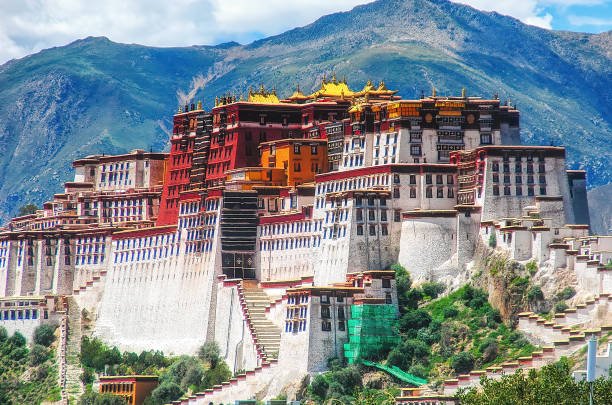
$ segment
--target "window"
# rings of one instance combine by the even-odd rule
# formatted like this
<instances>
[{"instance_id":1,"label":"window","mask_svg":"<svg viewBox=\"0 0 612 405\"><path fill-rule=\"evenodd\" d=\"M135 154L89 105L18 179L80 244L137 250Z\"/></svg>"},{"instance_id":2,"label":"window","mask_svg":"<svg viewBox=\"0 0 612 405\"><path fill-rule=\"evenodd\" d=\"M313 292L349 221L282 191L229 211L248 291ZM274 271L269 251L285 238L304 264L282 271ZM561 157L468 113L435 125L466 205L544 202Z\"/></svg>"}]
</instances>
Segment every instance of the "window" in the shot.
<instances>
[{"instance_id":1,"label":"window","mask_svg":"<svg viewBox=\"0 0 612 405\"><path fill-rule=\"evenodd\" d=\"M546 176L544 175L539 175L539 183L542 184L546 184Z\"/></svg>"},{"instance_id":2,"label":"window","mask_svg":"<svg viewBox=\"0 0 612 405\"><path fill-rule=\"evenodd\" d=\"M322 331L331 331L331 322L327 321L322 321Z\"/></svg>"},{"instance_id":3,"label":"window","mask_svg":"<svg viewBox=\"0 0 612 405\"><path fill-rule=\"evenodd\" d=\"M426 190L426 198L432 198L433 196L432 187L427 187Z\"/></svg>"},{"instance_id":4,"label":"window","mask_svg":"<svg viewBox=\"0 0 612 405\"><path fill-rule=\"evenodd\" d=\"M416 175L410 175L409 181L411 185L416 185ZM399 175L395 175L398 176L398 180L399 179ZM399 181L398 182L399 184Z\"/></svg>"},{"instance_id":5,"label":"window","mask_svg":"<svg viewBox=\"0 0 612 405\"><path fill-rule=\"evenodd\" d=\"M362 206L362 197L356 197L355 202L356 202L356 206Z\"/></svg>"},{"instance_id":6,"label":"window","mask_svg":"<svg viewBox=\"0 0 612 405\"><path fill-rule=\"evenodd\" d=\"M386 206L386 199L383 197L381 197L380 200L380 206Z\"/></svg>"},{"instance_id":7,"label":"window","mask_svg":"<svg viewBox=\"0 0 612 405\"><path fill-rule=\"evenodd\" d=\"M444 192L443 194L444 189L442 187L438 187L437 190L437 198L443 198L444 196Z\"/></svg>"},{"instance_id":8,"label":"window","mask_svg":"<svg viewBox=\"0 0 612 405\"><path fill-rule=\"evenodd\" d=\"M493 187L493 195L495 196L499 196L500 194L499 190L499 186L495 185Z\"/></svg>"},{"instance_id":9,"label":"window","mask_svg":"<svg viewBox=\"0 0 612 405\"><path fill-rule=\"evenodd\" d=\"M546 195L546 188L545 186L541 186L540 189L540 195Z\"/></svg>"},{"instance_id":10,"label":"window","mask_svg":"<svg viewBox=\"0 0 612 405\"><path fill-rule=\"evenodd\" d=\"M498 183L499 181L499 174L495 173L493 173L492 179L494 183Z\"/></svg>"},{"instance_id":11,"label":"window","mask_svg":"<svg viewBox=\"0 0 612 405\"><path fill-rule=\"evenodd\" d=\"M454 191L453 187L449 187L447 193L447 197L450 198L454 198Z\"/></svg>"},{"instance_id":12,"label":"window","mask_svg":"<svg viewBox=\"0 0 612 405\"><path fill-rule=\"evenodd\" d=\"M443 176L441 175L436 175L436 184L443 184Z\"/></svg>"},{"instance_id":13,"label":"window","mask_svg":"<svg viewBox=\"0 0 612 405\"><path fill-rule=\"evenodd\" d=\"M393 194L393 198L400 198L400 190L397 186L395 189L394 187Z\"/></svg>"},{"instance_id":14,"label":"window","mask_svg":"<svg viewBox=\"0 0 612 405\"><path fill-rule=\"evenodd\" d=\"M301 144L294 144L294 153L296 154L300 154L301 152Z\"/></svg>"},{"instance_id":15,"label":"window","mask_svg":"<svg viewBox=\"0 0 612 405\"><path fill-rule=\"evenodd\" d=\"M374 225L370 225L369 228L369 235L371 236L375 236L376 234L376 226Z\"/></svg>"},{"instance_id":16,"label":"window","mask_svg":"<svg viewBox=\"0 0 612 405\"><path fill-rule=\"evenodd\" d=\"M411 187L410 190L410 198L416 198L416 189L415 187Z\"/></svg>"},{"instance_id":17,"label":"window","mask_svg":"<svg viewBox=\"0 0 612 405\"><path fill-rule=\"evenodd\" d=\"M394 210L394 222L400 222L401 220L401 211L399 210Z\"/></svg>"},{"instance_id":18,"label":"window","mask_svg":"<svg viewBox=\"0 0 612 405\"><path fill-rule=\"evenodd\" d=\"M390 293L385 293L385 303L388 304L392 304L392 297Z\"/></svg>"},{"instance_id":19,"label":"window","mask_svg":"<svg viewBox=\"0 0 612 405\"><path fill-rule=\"evenodd\" d=\"M522 166L520 162L520 161L516 163L515 164L515 173L521 173L522 171Z\"/></svg>"},{"instance_id":20,"label":"window","mask_svg":"<svg viewBox=\"0 0 612 405\"><path fill-rule=\"evenodd\" d=\"M516 176L515 177L515 183L518 184L522 184L522 176L518 175Z\"/></svg>"},{"instance_id":21,"label":"window","mask_svg":"<svg viewBox=\"0 0 612 405\"><path fill-rule=\"evenodd\" d=\"M504 183L506 184L510 183L510 175L504 175Z\"/></svg>"},{"instance_id":22,"label":"window","mask_svg":"<svg viewBox=\"0 0 612 405\"><path fill-rule=\"evenodd\" d=\"M522 188L521 186L517 186L516 189L516 195L518 196L522 196Z\"/></svg>"},{"instance_id":23,"label":"window","mask_svg":"<svg viewBox=\"0 0 612 405\"><path fill-rule=\"evenodd\" d=\"M364 232L363 231L363 225L357 225L357 235L362 236Z\"/></svg>"},{"instance_id":24,"label":"window","mask_svg":"<svg viewBox=\"0 0 612 405\"><path fill-rule=\"evenodd\" d=\"M545 171L545 164L543 163L539 163L538 168L539 173L544 173Z\"/></svg>"},{"instance_id":25,"label":"window","mask_svg":"<svg viewBox=\"0 0 612 405\"><path fill-rule=\"evenodd\" d=\"M510 186L504 186L504 195L507 196L511 195Z\"/></svg>"},{"instance_id":26,"label":"window","mask_svg":"<svg viewBox=\"0 0 612 405\"><path fill-rule=\"evenodd\" d=\"M328 306L321 306L321 318L330 318L331 316L330 307Z\"/></svg>"},{"instance_id":27,"label":"window","mask_svg":"<svg viewBox=\"0 0 612 405\"><path fill-rule=\"evenodd\" d=\"M447 184L454 184L454 176L452 175L447 175Z\"/></svg>"},{"instance_id":28,"label":"window","mask_svg":"<svg viewBox=\"0 0 612 405\"><path fill-rule=\"evenodd\" d=\"M361 209L357 209L356 212L356 217L357 221L363 221L363 210Z\"/></svg>"},{"instance_id":29,"label":"window","mask_svg":"<svg viewBox=\"0 0 612 405\"><path fill-rule=\"evenodd\" d=\"M492 165L492 171L495 172L499 172L499 163L497 162L493 162Z\"/></svg>"},{"instance_id":30,"label":"window","mask_svg":"<svg viewBox=\"0 0 612 405\"><path fill-rule=\"evenodd\" d=\"M299 162L294 162L294 171L297 172L301 172L301 163Z\"/></svg>"},{"instance_id":31,"label":"window","mask_svg":"<svg viewBox=\"0 0 612 405\"><path fill-rule=\"evenodd\" d=\"M385 210L381 210L380 216L380 220L384 222L388 221L387 220L387 211Z\"/></svg>"},{"instance_id":32,"label":"window","mask_svg":"<svg viewBox=\"0 0 612 405\"><path fill-rule=\"evenodd\" d=\"M265 125L266 123L266 116L262 114L261 116L260 114L260 125Z\"/></svg>"},{"instance_id":33,"label":"window","mask_svg":"<svg viewBox=\"0 0 612 405\"><path fill-rule=\"evenodd\" d=\"M383 280L382 278L382 288L391 288L391 280L389 279L384 278Z\"/></svg>"},{"instance_id":34,"label":"window","mask_svg":"<svg viewBox=\"0 0 612 405\"><path fill-rule=\"evenodd\" d=\"M510 171L510 165L508 163L504 163L503 166L503 172L505 173L509 173Z\"/></svg>"},{"instance_id":35,"label":"window","mask_svg":"<svg viewBox=\"0 0 612 405\"><path fill-rule=\"evenodd\" d=\"M529 187L528 188L528 196L534 196L535 194L534 189L535 188L531 186Z\"/></svg>"},{"instance_id":36,"label":"window","mask_svg":"<svg viewBox=\"0 0 612 405\"><path fill-rule=\"evenodd\" d=\"M311 154L313 155L317 155L318 153L318 145L311 145Z\"/></svg>"},{"instance_id":37,"label":"window","mask_svg":"<svg viewBox=\"0 0 612 405\"><path fill-rule=\"evenodd\" d=\"M325 295L321 295L321 303L329 303L329 296L324 294Z\"/></svg>"},{"instance_id":38,"label":"window","mask_svg":"<svg viewBox=\"0 0 612 405\"><path fill-rule=\"evenodd\" d=\"M371 209L369 210L368 211L368 220L371 221L375 221L375 211Z\"/></svg>"},{"instance_id":39,"label":"window","mask_svg":"<svg viewBox=\"0 0 612 405\"><path fill-rule=\"evenodd\" d=\"M345 316L344 307L341 306L337 308L338 319L343 320L345 319ZM337 298L341 298L343 297L339 297Z\"/></svg>"},{"instance_id":40,"label":"window","mask_svg":"<svg viewBox=\"0 0 612 405\"><path fill-rule=\"evenodd\" d=\"M400 182L400 178L399 174L394 174L393 176L393 180L394 184L399 184Z\"/></svg>"},{"instance_id":41,"label":"window","mask_svg":"<svg viewBox=\"0 0 612 405\"><path fill-rule=\"evenodd\" d=\"M426 174L426 184L432 184L432 175L430 174Z\"/></svg>"},{"instance_id":42,"label":"window","mask_svg":"<svg viewBox=\"0 0 612 405\"><path fill-rule=\"evenodd\" d=\"M386 224L381 224L381 233L383 236L387 236L388 234L388 228Z\"/></svg>"},{"instance_id":43,"label":"window","mask_svg":"<svg viewBox=\"0 0 612 405\"><path fill-rule=\"evenodd\" d=\"M344 320L338 322L338 330L341 331L345 331L346 329L346 324Z\"/></svg>"},{"instance_id":44,"label":"window","mask_svg":"<svg viewBox=\"0 0 612 405\"><path fill-rule=\"evenodd\" d=\"M480 138L480 143L483 145L488 145L492 144L492 140L491 135L490 133L481 133Z\"/></svg>"},{"instance_id":45,"label":"window","mask_svg":"<svg viewBox=\"0 0 612 405\"><path fill-rule=\"evenodd\" d=\"M411 155L412 156L421 156L422 152L421 151L421 145L411 145L410 149Z\"/></svg>"}]
</instances>

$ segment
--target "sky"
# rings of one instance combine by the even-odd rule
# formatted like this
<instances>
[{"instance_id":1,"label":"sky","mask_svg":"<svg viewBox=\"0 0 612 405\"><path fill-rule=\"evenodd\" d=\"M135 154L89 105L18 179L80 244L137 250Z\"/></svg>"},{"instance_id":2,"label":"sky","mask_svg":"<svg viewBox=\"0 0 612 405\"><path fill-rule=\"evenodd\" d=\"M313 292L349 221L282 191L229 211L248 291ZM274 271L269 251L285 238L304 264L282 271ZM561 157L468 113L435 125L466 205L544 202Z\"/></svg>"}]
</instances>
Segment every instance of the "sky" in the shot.
<instances>
[{"instance_id":1,"label":"sky","mask_svg":"<svg viewBox=\"0 0 612 405\"><path fill-rule=\"evenodd\" d=\"M22 57L50 47L64 45L77 39L89 36L105 36L116 42L161 46L213 45L230 41L249 43L257 39L281 33L292 28L305 25L326 14L349 10L357 5L370 2L370 0L128 0L85 1L81 0L0 0L0 64L12 59ZM517 18L525 23L548 29L566 30L597 33L612 29L612 0L452 0L486 11L494 11Z\"/></svg>"}]
</instances>

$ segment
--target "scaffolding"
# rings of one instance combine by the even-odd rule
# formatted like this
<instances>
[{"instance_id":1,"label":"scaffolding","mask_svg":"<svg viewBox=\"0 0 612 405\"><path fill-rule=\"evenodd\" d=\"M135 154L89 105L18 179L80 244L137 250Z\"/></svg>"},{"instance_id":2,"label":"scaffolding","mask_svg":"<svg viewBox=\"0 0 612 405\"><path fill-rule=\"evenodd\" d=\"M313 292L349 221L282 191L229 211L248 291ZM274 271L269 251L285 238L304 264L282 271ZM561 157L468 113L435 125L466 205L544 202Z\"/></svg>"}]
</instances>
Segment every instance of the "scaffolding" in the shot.
<instances>
[{"instance_id":1,"label":"scaffolding","mask_svg":"<svg viewBox=\"0 0 612 405\"><path fill-rule=\"evenodd\" d=\"M397 345L400 341L400 337L397 333L397 312L396 307L390 304L360 304L351 306L351 317L348 321L349 342L344 344L344 354L349 364L357 363L362 359L376 360L385 356L387 352Z\"/></svg>"}]
</instances>

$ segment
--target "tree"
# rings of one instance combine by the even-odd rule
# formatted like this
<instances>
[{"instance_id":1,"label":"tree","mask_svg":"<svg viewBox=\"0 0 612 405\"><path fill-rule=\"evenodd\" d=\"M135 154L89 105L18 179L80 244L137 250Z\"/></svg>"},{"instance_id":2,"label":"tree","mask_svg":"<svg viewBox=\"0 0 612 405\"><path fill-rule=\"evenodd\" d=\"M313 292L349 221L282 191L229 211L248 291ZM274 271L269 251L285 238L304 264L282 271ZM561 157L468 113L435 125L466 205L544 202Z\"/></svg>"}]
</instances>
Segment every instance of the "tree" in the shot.
<instances>
[{"instance_id":1,"label":"tree","mask_svg":"<svg viewBox=\"0 0 612 405\"><path fill-rule=\"evenodd\" d=\"M4 326L0 326L0 343L1 343L5 342L8 338L8 334L6 329Z\"/></svg>"},{"instance_id":2,"label":"tree","mask_svg":"<svg viewBox=\"0 0 612 405\"><path fill-rule=\"evenodd\" d=\"M19 332L15 332L7 341L8 341L8 343L15 347L24 347L26 344L26 340L24 336Z\"/></svg>"},{"instance_id":3,"label":"tree","mask_svg":"<svg viewBox=\"0 0 612 405\"><path fill-rule=\"evenodd\" d=\"M437 282L426 282L421 285L421 289L423 293L423 295L430 298L430 299L434 299L438 297L441 293L445 291L446 287L444 284Z\"/></svg>"},{"instance_id":4,"label":"tree","mask_svg":"<svg viewBox=\"0 0 612 405\"><path fill-rule=\"evenodd\" d=\"M213 342L207 342L203 344L200 348L198 352L198 357L202 360L209 363L211 368L215 368L220 358L220 350L216 342L212 341Z\"/></svg>"},{"instance_id":5,"label":"tree","mask_svg":"<svg viewBox=\"0 0 612 405\"><path fill-rule=\"evenodd\" d=\"M44 324L37 327L34 332L33 339L34 343L47 347L51 345L55 339L55 335L54 335L57 325Z\"/></svg>"},{"instance_id":6,"label":"tree","mask_svg":"<svg viewBox=\"0 0 612 405\"><path fill-rule=\"evenodd\" d=\"M527 373L520 370L512 374L503 376L500 380L493 380L485 378L481 379L481 387L462 390L457 394L462 405L515 404L536 405L571 405L588 403L588 396L589 386L585 381L576 382L572 377L568 361L563 359L557 363L545 366L539 370L531 370ZM612 404L612 378L598 378L594 384L594 404Z\"/></svg>"},{"instance_id":7,"label":"tree","mask_svg":"<svg viewBox=\"0 0 612 405\"><path fill-rule=\"evenodd\" d=\"M29 203L20 207L19 210L18 216L22 216L37 213L35 212L39 209L36 204Z\"/></svg>"},{"instance_id":8,"label":"tree","mask_svg":"<svg viewBox=\"0 0 612 405\"><path fill-rule=\"evenodd\" d=\"M402 342L390 352L387 361L388 365L396 366L403 370L409 370L414 364L427 363L430 351L430 347L425 343L419 340L413 339L409 339Z\"/></svg>"},{"instance_id":9,"label":"tree","mask_svg":"<svg viewBox=\"0 0 612 405\"><path fill-rule=\"evenodd\" d=\"M95 392L91 391L82 395L79 402L79 405L125 405L126 401L124 398L107 393L102 394Z\"/></svg>"},{"instance_id":10,"label":"tree","mask_svg":"<svg viewBox=\"0 0 612 405\"><path fill-rule=\"evenodd\" d=\"M474 358L472 354L468 352L462 352L451 357L451 366L455 371L456 373L460 374L464 374L470 372L474 367Z\"/></svg>"},{"instance_id":11,"label":"tree","mask_svg":"<svg viewBox=\"0 0 612 405\"><path fill-rule=\"evenodd\" d=\"M38 344L34 344L31 349L29 355L29 362L31 366L36 366L43 363L47 360L49 354L49 350L45 346Z\"/></svg>"},{"instance_id":12,"label":"tree","mask_svg":"<svg viewBox=\"0 0 612 405\"><path fill-rule=\"evenodd\" d=\"M179 385L174 382L170 381L163 381L151 394L151 398L149 402L153 405L159 405L169 403L181 397L183 393Z\"/></svg>"}]
</instances>

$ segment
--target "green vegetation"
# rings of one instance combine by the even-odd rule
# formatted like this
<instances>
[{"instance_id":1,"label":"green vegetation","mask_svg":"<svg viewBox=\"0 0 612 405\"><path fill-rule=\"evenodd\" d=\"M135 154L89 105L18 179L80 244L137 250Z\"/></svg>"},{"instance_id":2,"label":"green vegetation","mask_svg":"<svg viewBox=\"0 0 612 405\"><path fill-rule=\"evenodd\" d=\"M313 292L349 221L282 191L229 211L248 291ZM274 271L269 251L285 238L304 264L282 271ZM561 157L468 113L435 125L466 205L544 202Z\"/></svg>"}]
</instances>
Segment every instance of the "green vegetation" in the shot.
<instances>
[{"instance_id":1,"label":"green vegetation","mask_svg":"<svg viewBox=\"0 0 612 405\"><path fill-rule=\"evenodd\" d=\"M147 400L147 405L156 405L168 403L187 394L203 391L231 378L231 372L225 363L220 358L219 349L215 343L206 343L200 349L197 357L191 356L167 357L160 351L144 351L139 354L132 352L121 353L116 347L109 347L97 338L92 339L84 337L81 344L81 361L84 371L82 378L84 383L90 384L94 381L96 373L104 372L108 375L120 375L143 374L159 376L159 385ZM108 404L102 396L97 396L93 393L89 393L85 396L87 401L82 405L89 405Z\"/></svg>"},{"instance_id":2,"label":"green vegetation","mask_svg":"<svg viewBox=\"0 0 612 405\"><path fill-rule=\"evenodd\" d=\"M589 387L585 381L577 382L572 378L569 362L564 358L560 362L546 366L539 370L531 370L526 373L521 370L513 374L503 376L500 380L483 379L481 388L472 388L459 393L459 398L462 405L516 404L533 405L564 405L587 404ZM612 404L612 378L599 378L594 384L594 404Z\"/></svg>"},{"instance_id":3,"label":"green vegetation","mask_svg":"<svg viewBox=\"0 0 612 405\"><path fill-rule=\"evenodd\" d=\"M526 269L531 276L535 275L536 274L538 270L538 266L536 262L533 260L531 261L529 261L525 266Z\"/></svg>"},{"instance_id":4,"label":"green vegetation","mask_svg":"<svg viewBox=\"0 0 612 405\"><path fill-rule=\"evenodd\" d=\"M18 211L18 216L22 216L32 214L33 214L40 208L36 205L31 203L29 203L20 207Z\"/></svg>"},{"instance_id":5,"label":"green vegetation","mask_svg":"<svg viewBox=\"0 0 612 405\"><path fill-rule=\"evenodd\" d=\"M95 392L89 391L83 394L79 400L79 405L125 405L126 403L125 399L121 397L108 393L102 394Z\"/></svg>"},{"instance_id":6,"label":"green vegetation","mask_svg":"<svg viewBox=\"0 0 612 405\"><path fill-rule=\"evenodd\" d=\"M58 401L60 397L60 389L58 385L57 367L53 348L49 347L54 339L48 339L48 331L53 337L54 327L40 326L35 331L35 336L47 336L47 337L38 343L34 343L28 349L25 337L17 331L9 338L5 328L0 326L0 404L7 405L36 404L46 401Z\"/></svg>"}]
</instances>

